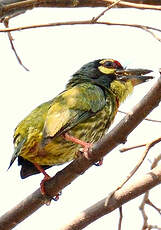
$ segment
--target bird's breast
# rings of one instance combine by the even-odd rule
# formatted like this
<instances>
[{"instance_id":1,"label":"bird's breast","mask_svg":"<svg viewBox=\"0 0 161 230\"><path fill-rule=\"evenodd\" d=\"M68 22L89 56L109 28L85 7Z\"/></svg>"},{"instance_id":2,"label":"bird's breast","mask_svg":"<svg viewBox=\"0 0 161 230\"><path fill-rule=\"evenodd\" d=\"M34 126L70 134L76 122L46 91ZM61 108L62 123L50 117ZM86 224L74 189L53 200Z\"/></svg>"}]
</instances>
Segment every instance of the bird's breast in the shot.
<instances>
[{"instance_id":1,"label":"bird's breast","mask_svg":"<svg viewBox=\"0 0 161 230\"><path fill-rule=\"evenodd\" d=\"M65 140L63 136L61 135L59 136L54 138L50 138L46 141L44 145L40 144L42 140L38 142L35 142L30 149L30 151L25 155L23 155L24 158L34 163L37 163L41 165L58 165L73 160L77 155L77 153L81 147L81 146L70 141ZM106 106L91 117L82 122L79 123L69 130L68 129L68 134L76 138L89 143L94 143L101 139L104 134L111 124L113 120L117 110L117 105L111 100L110 99Z\"/></svg>"}]
</instances>

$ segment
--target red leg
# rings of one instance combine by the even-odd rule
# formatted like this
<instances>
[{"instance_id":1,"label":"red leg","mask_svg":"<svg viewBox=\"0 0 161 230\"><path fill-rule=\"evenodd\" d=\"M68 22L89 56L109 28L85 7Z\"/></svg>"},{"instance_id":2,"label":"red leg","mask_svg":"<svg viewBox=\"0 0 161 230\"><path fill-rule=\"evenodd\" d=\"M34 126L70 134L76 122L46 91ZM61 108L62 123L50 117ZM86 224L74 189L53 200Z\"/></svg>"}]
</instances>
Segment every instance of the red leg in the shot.
<instances>
[{"instance_id":1,"label":"red leg","mask_svg":"<svg viewBox=\"0 0 161 230\"><path fill-rule=\"evenodd\" d=\"M45 193L45 189L44 185L45 181L49 180L51 178L39 164L35 163L34 164L35 166L42 174L43 172L44 178L41 182L40 184L40 188L42 195L43 195L47 194Z\"/></svg>"},{"instance_id":2,"label":"red leg","mask_svg":"<svg viewBox=\"0 0 161 230\"><path fill-rule=\"evenodd\" d=\"M40 188L42 195L46 195L45 189L44 185L45 181L49 180L51 178L39 164L35 163L34 164L35 166L42 174L43 172L44 178L41 182L40 184ZM56 195L53 199L56 201L58 200L60 195L62 194L60 193ZM47 202L47 205L51 204L49 203L51 202Z\"/></svg>"},{"instance_id":3,"label":"red leg","mask_svg":"<svg viewBox=\"0 0 161 230\"><path fill-rule=\"evenodd\" d=\"M69 135L70 134L65 133L64 135L63 133L63 136L66 140L71 141L74 143L81 145L83 147L83 151L85 155L86 158L89 158L88 154L89 154L91 147L92 149L92 144L90 143L88 143L84 141L78 139L74 137Z\"/></svg>"},{"instance_id":4,"label":"red leg","mask_svg":"<svg viewBox=\"0 0 161 230\"><path fill-rule=\"evenodd\" d=\"M69 135L70 134L65 133L64 135L63 133L63 136L66 140L71 141L74 143L81 145L83 147L83 151L86 158L89 159L90 157L89 155L90 151L91 147L92 149L92 144L90 143L85 142L74 137ZM103 159L100 160L96 163L94 164L97 166L101 166L103 163Z\"/></svg>"}]
</instances>

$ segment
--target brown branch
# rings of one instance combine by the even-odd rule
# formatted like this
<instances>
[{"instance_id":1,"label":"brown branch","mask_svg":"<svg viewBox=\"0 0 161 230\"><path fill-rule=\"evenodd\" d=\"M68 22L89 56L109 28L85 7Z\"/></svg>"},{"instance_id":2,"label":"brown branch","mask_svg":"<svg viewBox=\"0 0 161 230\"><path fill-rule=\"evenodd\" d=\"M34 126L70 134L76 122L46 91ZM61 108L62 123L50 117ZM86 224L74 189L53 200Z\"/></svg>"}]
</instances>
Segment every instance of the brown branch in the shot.
<instances>
[{"instance_id":1,"label":"brown branch","mask_svg":"<svg viewBox=\"0 0 161 230\"><path fill-rule=\"evenodd\" d=\"M23 0L8 0L7 2L4 0L0 0L0 17L1 21L7 16L17 16L17 13L24 13L26 10L31 9L38 7L62 7L69 8L74 7L72 8L79 7L106 7L112 3L110 2L114 2L115 1L107 0L62 0ZM145 0L129 0L131 1L125 2L125 1L118 5L118 7L132 7L144 9L146 8L151 9L159 10L160 0L155 0L151 1ZM145 3L147 5L142 4L139 3L141 3ZM136 3L138 3L138 7Z\"/></svg>"},{"instance_id":2,"label":"brown branch","mask_svg":"<svg viewBox=\"0 0 161 230\"><path fill-rule=\"evenodd\" d=\"M148 224L148 217L145 211L145 205L147 204L151 206L156 209L159 213L160 215L161 213L160 214L159 209L155 206L153 205L149 199L149 191L147 191L144 196L141 204L139 208L142 214L143 220L143 225L141 230L145 230L148 229L146 230L155 229L161 230L161 228L160 227L156 225L152 225Z\"/></svg>"},{"instance_id":3,"label":"brown branch","mask_svg":"<svg viewBox=\"0 0 161 230\"><path fill-rule=\"evenodd\" d=\"M119 186L117 190L123 186L136 172L139 168L143 162L149 151L153 146L161 141L161 137L158 138L152 141L151 142L146 144L146 147L144 152L143 153L141 158L135 167L130 173L127 177L125 181L120 185L122 186Z\"/></svg>"},{"instance_id":4,"label":"brown branch","mask_svg":"<svg viewBox=\"0 0 161 230\"><path fill-rule=\"evenodd\" d=\"M156 139L151 142L146 144L142 144L130 147L126 148L123 148L118 151L123 152L131 150L137 148L146 146L147 148L149 145L150 148L153 147L153 146L161 141L161 137L160 137Z\"/></svg>"},{"instance_id":5,"label":"brown branch","mask_svg":"<svg viewBox=\"0 0 161 230\"><path fill-rule=\"evenodd\" d=\"M145 4L142 4L143 1L139 1L141 2L137 4L136 2L138 1L133 1L135 3L132 3L132 1L128 1L129 2L125 1L119 1L119 3L117 5L121 7L121 6L123 7L127 7L139 9L146 9L157 10L161 10L161 6L159 6L149 5L151 4L147 2L147 4L143 3ZM108 0L109 3L113 3L115 1L111 0Z\"/></svg>"},{"instance_id":6,"label":"brown branch","mask_svg":"<svg viewBox=\"0 0 161 230\"><path fill-rule=\"evenodd\" d=\"M127 180L111 194L108 197L108 203L106 198L93 205L89 208L84 211L78 216L70 223L63 227L61 230L78 230L82 229L88 225L104 215L109 213L113 211L114 209L119 208L120 217L119 220L118 229L120 230L121 228L123 216L122 211L122 205L117 199L116 204L116 205L119 205L113 209L113 205L115 205L115 199L118 197L116 193L120 191L122 195L124 200L124 196L126 192L130 197L132 193L136 194L137 192L141 191L140 195L145 192L146 192L144 196L143 200L140 206L140 210L141 210L143 216L144 222L142 229L142 230L155 228L160 229L158 226L150 225L148 225L148 218L145 212L144 208L145 204L151 205L154 209L156 209L159 214L161 214L161 209L157 208L148 198L149 194L149 189L142 191L143 186L138 186L144 184L144 178L141 183L137 181L128 186L128 188L132 188L132 191L127 191L126 187L122 187L127 181ZM141 159L135 168L136 169L137 168L138 170L138 165L141 164L147 153L150 149L152 147L159 142L160 142L161 138L157 138L151 142L146 145L146 149L142 157L142 161ZM154 161L152 165L151 169L154 169L155 166L160 172L158 175L161 184L161 166L157 167L157 163L159 162L161 158L161 153ZM151 174L156 180L156 175L151 172L148 174ZM123 188L125 192L121 192ZM135 170L131 170L135 172L137 171ZM141 181L141 179L138 180ZM104 209L107 208L107 210ZM111 209L110 207L111 204Z\"/></svg>"},{"instance_id":7,"label":"brown branch","mask_svg":"<svg viewBox=\"0 0 161 230\"><path fill-rule=\"evenodd\" d=\"M158 208L150 201L149 196L149 191L146 191L145 195L144 195L143 199L139 208L141 212L143 219L143 223L142 230L149 229L156 229L160 230L161 228L157 227L159 226L153 225L149 225L148 222L148 217L145 211L145 205L147 204L154 208L160 215L161 213L161 209ZM151 166L151 170L152 169L156 168L158 163L161 159L161 154L159 154L154 160Z\"/></svg>"},{"instance_id":8,"label":"brown branch","mask_svg":"<svg viewBox=\"0 0 161 230\"><path fill-rule=\"evenodd\" d=\"M95 17L92 19L94 23L95 22L99 20L97 19L99 19L109 10L119 3L121 0L115 0L117 1L112 1L111 4L112 5L110 5L104 10L96 17Z\"/></svg>"},{"instance_id":9,"label":"brown branch","mask_svg":"<svg viewBox=\"0 0 161 230\"><path fill-rule=\"evenodd\" d=\"M51 197L55 196L60 191L71 183L75 179L93 165L93 162L96 162L103 157L113 149L121 143L125 142L126 138L153 109L158 105L161 100L161 78L159 78L152 88L142 100L134 107L133 111L122 119L120 123L95 145L94 146L91 155L91 159L89 160L82 156L82 158L78 158L69 165L59 172L50 180L45 183L45 189L47 194ZM40 189L37 190L0 218L0 230L7 230L11 229L30 215L34 212L44 204L45 199L41 194ZM155 185L156 179L154 178L155 182L151 184Z\"/></svg>"},{"instance_id":10,"label":"brown branch","mask_svg":"<svg viewBox=\"0 0 161 230\"><path fill-rule=\"evenodd\" d=\"M158 37L155 33L150 30L161 32L161 30L157 28L149 26L137 24L118 23L114 23L101 21L98 21L105 13L106 12L120 2L120 0L116 0L104 10L97 16L93 18L90 20L75 21L63 22L58 22L45 24L41 24L28 26L23 26L14 28L2 29L1 28L0 32L10 32L23 30L28 29L38 28L59 26L76 25L89 25L94 24L92 25L99 24L104 25L121 26L125 26L137 28L141 29L151 34L154 38L160 42L161 42L161 38ZM40 1L42 0L37 1L38 0L28 0L27 3L28 5L29 3L30 2L35 1L37 2L34 4L42 2ZM76 4L76 1L79 5L79 1L78 0L74 0L73 2L72 0L72 4ZM17 4L25 3L25 0L24 2L20 1L22 2L18 2ZM5 20L5 16L2 21ZM1 8L0 12L3 11ZM43 4L45 1L43 0ZM20 13L15 13L18 14ZM62 1L61 2L62 4Z\"/></svg>"},{"instance_id":11,"label":"brown branch","mask_svg":"<svg viewBox=\"0 0 161 230\"><path fill-rule=\"evenodd\" d=\"M154 160L151 166L151 169L155 168L160 160L161 160L161 154L159 154Z\"/></svg>"},{"instance_id":12,"label":"brown branch","mask_svg":"<svg viewBox=\"0 0 161 230\"><path fill-rule=\"evenodd\" d=\"M106 199L106 198L98 202L94 205L80 213L72 222L65 226L60 229L63 230L79 230L85 228L85 227L99 218L107 214L120 207L127 202L146 192L148 190L161 183L161 167L157 166L157 167L148 173L143 176L142 176L137 180L131 184L124 187L119 190L116 191L114 195L110 199L107 206L105 205Z\"/></svg>"},{"instance_id":13,"label":"brown branch","mask_svg":"<svg viewBox=\"0 0 161 230\"><path fill-rule=\"evenodd\" d=\"M89 24L95 24L114 25L125 26L129 26L141 29L151 34L154 38L160 42L161 42L161 38L160 38L153 32L150 30L155 30L160 32L161 30L151 27L142 25L130 24L125 24L105 22L98 22L98 18L99 20L108 10L112 8L120 2L120 0L116 0L114 1L110 1L113 3L110 5L97 16L92 18L91 20L82 21L68 22L61 22L46 24L28 26L15 28L9 29L8 26L9 19L20 14L20 12L16 12L13 16L11 13L11 16L5 16L2 21L3 21L7 28L6 30L0 30L0 32L7 32L11 46L11 47L14 52L17 59L20 64L25 70L29 71L23 64L20 58L17 53L13 43L13 40L11 34L11 32L19 30L18 31L26 29L36 28L45 27L55 26L66 25L77 25L84 24L82 25ZM79 4L78 0L75 0L71 3L77 5L78 2ZM4 4L1 3L4 0L0 0L0 5L0 6ZM23 2L24 1L19 0L18 3L19 4ZM40 2L40 0L39 1L36 2ZM3 11L2 8L1 11ZM28 2L29 4L29 1Z\"/></svg>"},{"instance_id":14,"label":"brown branch","mask_svg":"<svg viewBox=\"0 0 161 230\"><path fill-rule=\"evenodd\" d=\"M139 168L143 162L149 151L153 146L161 141L161 137L158 138L145 145L146 146L145 150L142 155L141 158L136 165L131 171L129 174L124 180L114 191L110 193L106 199L106 201L105 205L107 205L110 199L114 194L117 190L121 189L130 179L136 172ZM134 147L136 147L135 145Z\"/></svg>"},{"instance_id":15,"label":"brown branch","mask_svg":"<svg viewBox=\"0 0 161 230\"><path fill-rule=\"evenodd\" d=\"M61 26L78 25L94 25L98 24L112 26L119 26L132 27L136 28L141 29L147 32L147 31L152 30L159 32L161 32L161 29L160 29L153 27L144 25L134 24L121 23L107 22L96 21L96 22L92 20L73 21L65 22L58 22L45 24L41 24L26 26L17 27L13 28L4 29L0 29L0 32L8 32L19 31L29 29L39 28L48 27ZM153 37L156 38L156 36ZM152 35L154 34L153 32Z\"/></svg>"},{"instance_id":16,"label":"brown branch","mask_svg":"<svg viewBox=\"0 0 161 230\"><path fill-rule=\"evenodd\" d=\"M146 28L142 28L147 32L150 33L154 38L160 42L161 42L161 38L159 37L154 33L150 30L145 27Z\"/></svg>"},{"instance_id":17,"label":"brown branch","mask_svg":"<svg viewBox=\"0 0 161 230\"><path fill-rule=\"evenodd\" d=\"M146 205L147 204L152 207L161 215L161 208L156 207L148 198L146 201Z\"/></svg>"},{"instance_id":18,"label":"brown branch","mask_svg":"<svg viewBox=\"0 0 161 230\"><path fill-rule=\"evenodd\" d=\"M147 191L144 196L141 204L139 208L142 214L143 219L143 223L142 230L145 230L148 226L148 216L146 215L145 208L146 200L147 200L149 195L149 191Z\"/></svg>"},{"instance_id":19,"label":"brown branch","mask_svg":"<svg viewBox=\"0 0 161 230\"><path fill-rule=\"evenodd\" d=\"M118 151L123 152L124 152L135 149L136 148L138 148L146 146L146 144L139 144L141 145L137 145L129 147L125 148L127 147L123 148L122 148Z\"/></svg>"}]
</instances>

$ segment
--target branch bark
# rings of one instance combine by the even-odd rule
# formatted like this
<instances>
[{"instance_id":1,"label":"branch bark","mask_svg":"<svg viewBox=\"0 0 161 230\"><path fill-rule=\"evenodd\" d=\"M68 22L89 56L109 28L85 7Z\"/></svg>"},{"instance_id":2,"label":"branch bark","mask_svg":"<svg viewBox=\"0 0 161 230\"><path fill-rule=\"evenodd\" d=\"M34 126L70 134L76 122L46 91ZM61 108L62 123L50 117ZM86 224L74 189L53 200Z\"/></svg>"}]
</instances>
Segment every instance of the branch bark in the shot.
<instances>
[{"instance_id":1,"label":"branch bark","mask_svg":"<svg viewBox=\"0 0 161 230\"><path fill-rule=\"evenodd\" d=\"M142 194L161 183L161 166L157 166L157 167L137 180L131 184L126 186L115 192L113 196L109 199L108 203L106 206L106 201L107 197L93 205L89 208L80 213L72 222L65 226L60 229L63 230L79 230L84 228L88 225L96 220L120 207L124 204Z\"/></svg>"},{"instance_id":2,"label":"branch bark","mask_svg":"<svg viewBox=\"0 0 161 230\"><path fill-rule=\"evenodd\" d=\"M139 124L159 103L161 100L161 76L147 94L134 108L132 112L125 116L117 126L112 130L99 142L94 146L92 151L90 161L83 156L77 159L70 164L61 171L56 174L53 178L45 183L45 190L47 194L51 197L55 196L57 194L79 176L83 174L87 169L93 165L93 163L97 161L103 157L113 149L121 143L125 142L127 137ZM43 206L45 201L45 197L41 195L40 189L38 189L8 212L0 217L0 230L10 230L42 206Z\"/></svg>"},{"instance_id":3,"label":"branch bark","mask_svg":"<svg viewBox=\"0 0 161 230\"><path fill-rule=\"evenodd\" d=\"M110 5L111 4L111 0L86 0L82 1L76 0L30 0L0 0L0 19L2 22L5 17L13 17L25 12L27 10L32 9L36 7L55 7L53 8L60 7L70 8L81 7L106 7ZM149 0L151 1L145 0L130 0L127 2L134 3L142 4L143 8L143 4L152 5L156 6L155 9L160 5L160 0ZM135 7L133 6L125 6L126 1L125 0L123 4L119 3L116 7Z\"/></svg>"}]
</instances>

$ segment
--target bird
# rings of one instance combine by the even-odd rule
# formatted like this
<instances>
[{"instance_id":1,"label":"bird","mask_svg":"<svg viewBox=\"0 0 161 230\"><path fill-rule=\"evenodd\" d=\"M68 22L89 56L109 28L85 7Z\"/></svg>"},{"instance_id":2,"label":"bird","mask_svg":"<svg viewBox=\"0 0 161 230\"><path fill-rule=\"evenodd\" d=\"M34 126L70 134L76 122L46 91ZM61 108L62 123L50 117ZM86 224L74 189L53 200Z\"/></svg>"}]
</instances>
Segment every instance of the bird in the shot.
<instances>
[{"instance_id":1,"label":"bird","mask_svg":"<svg viewBox=\"0 0 161 230\"><path fill-rule=\"evenodd\" d=\"M44 174L44 178L40 184L42 194L45 194L44 182L50 178L50 177L45 170L55 165L60 165L73 160L78 157L78 153L83 147L83 151L87 157L89 149L93 147L91 146L103 137L112 123L117 113L120 104L132 93L135 86L145 82L154 77L146 75L153 71L139 68L133 69L124 68L120 63L120 62L110 58L105 58L92 61L84 65L77 71L73 74L68 82L64 91L51 100L40 105L36 108L17 125L14 134L14 152L11 159L9 169L17 157L18 159L18 165L21 166L20 175L22 179L41 172Z\"/></svg>"}]
</instances>

